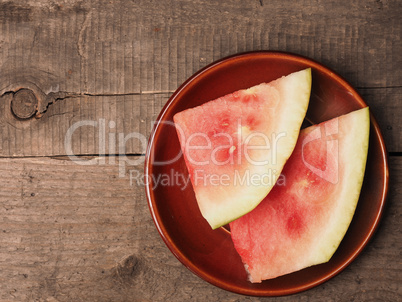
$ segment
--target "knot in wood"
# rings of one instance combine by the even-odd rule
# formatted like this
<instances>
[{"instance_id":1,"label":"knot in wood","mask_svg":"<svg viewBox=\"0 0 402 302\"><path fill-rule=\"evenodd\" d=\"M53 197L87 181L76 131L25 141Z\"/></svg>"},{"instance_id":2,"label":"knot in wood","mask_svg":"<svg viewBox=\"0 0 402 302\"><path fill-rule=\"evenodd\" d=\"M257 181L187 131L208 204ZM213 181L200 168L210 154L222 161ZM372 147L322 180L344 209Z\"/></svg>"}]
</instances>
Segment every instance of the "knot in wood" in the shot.
<instances>
[{"instance_id":1,"label":"knot in wood","mask_svg":"<svg viewBox=\"0 0 402 302\"><path fill-rule=\"evenodd\" d=\"M19 118L22 119L27 119L32 117L35 113L38 107L38 101L33 91L29 89L23 89L19 90L15 93L11 102L11 109L14 115Z\"/></svg>"}]
</instances>

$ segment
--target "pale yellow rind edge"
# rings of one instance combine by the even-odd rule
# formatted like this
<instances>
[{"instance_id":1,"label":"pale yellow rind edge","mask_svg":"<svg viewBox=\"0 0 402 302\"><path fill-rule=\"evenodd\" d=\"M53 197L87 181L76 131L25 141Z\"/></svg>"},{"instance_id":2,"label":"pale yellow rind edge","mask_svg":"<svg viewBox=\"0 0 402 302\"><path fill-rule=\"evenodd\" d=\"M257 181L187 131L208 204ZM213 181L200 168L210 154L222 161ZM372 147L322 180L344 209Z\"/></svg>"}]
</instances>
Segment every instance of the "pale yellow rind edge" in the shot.
<instances>
[{"instance_id":1,"label":"pale yellow rind edge","mask_svg":"<svg viewBox=\"0 0 402 302\"><path fill-rule=\"evenodd\" d=\"M348 163L344 177L347 177L347 186L345 186L338 199L341 204L336 207L336 212L331 215L331 219L328 223L332 225L326 229L327 231L319 238L317 238L310 257L311 265L323 263L329 261L337 249L345 235L353 218L357 206L365 173L369 143L370 121L369 108L368 107L355 111L349 114L354 116L352 128L353 133L348 140L347 150L341 151L347 151ZM340 119L339 124L343 123ZM343 154L340 154L340 160Z\"/></svg>"}]
</instances>

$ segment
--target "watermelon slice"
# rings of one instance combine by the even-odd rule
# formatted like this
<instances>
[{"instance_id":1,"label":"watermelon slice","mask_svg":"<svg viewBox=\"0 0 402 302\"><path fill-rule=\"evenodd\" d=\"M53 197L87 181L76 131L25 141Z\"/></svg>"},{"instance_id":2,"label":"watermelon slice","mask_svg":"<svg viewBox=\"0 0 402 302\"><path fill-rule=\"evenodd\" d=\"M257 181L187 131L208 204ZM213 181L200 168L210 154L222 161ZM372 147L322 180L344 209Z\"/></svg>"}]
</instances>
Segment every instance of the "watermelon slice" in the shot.
<instances>
[{"instance_id":1,"label":"watermelon slice","mask_svg":"<svg viewBox=\"0 0 402 302\"><path fill-rule=\"evenodd\" d=\"M213 229L220 227L247 213L256 207L274 186L281 172L286 161L294 149L308 105L311 87L311 69L305 69L268 83L263 83L248 89L241 90L208 102L200 106L177 113L174 119L181 147L200 211Z\"/></svg>"},{"instance_id":2,"label":"watermelon slice","mask_svg":"<svg viewBox=\"0 0 402 302\"><path fill-rule=\"evenodd\" d=\"M253 211L230 223L231 236L235 247L248 271L250 282L259 282L286 274L317 264L329 261L339 245L346 232L354 214L359 197L364 175L368 149L369 131L369 109L368 107L302 130L293 153L282 171L284 177L282 184L278 182L266 198Z\"/></svg>"}]
</instances>

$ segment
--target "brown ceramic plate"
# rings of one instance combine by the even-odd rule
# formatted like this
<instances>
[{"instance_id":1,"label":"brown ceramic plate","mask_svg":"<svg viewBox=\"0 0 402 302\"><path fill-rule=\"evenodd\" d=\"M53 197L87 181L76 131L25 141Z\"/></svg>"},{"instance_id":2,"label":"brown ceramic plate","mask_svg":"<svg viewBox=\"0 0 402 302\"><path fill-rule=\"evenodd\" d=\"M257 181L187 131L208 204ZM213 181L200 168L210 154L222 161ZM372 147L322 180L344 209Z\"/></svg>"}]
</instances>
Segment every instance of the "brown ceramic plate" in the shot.
<instances>
[{"instance_id":1,"label":"brown ceramic plate","mask_svg":"<svg viewBox=\"0 0 402 302\"><path fill-rule=\"evenodd\" d=\"M189 176L180 150L179 143L172 119L174 114L188 108L194 107L226 94L264 82L268 82L282 76L308 67L312 67L312 76L313 82L311 99L306 119L313 123L318 123L358 109L367 106L357 92L343 79L327 68L312 60L288 53L274 52L252 52L232 56L218 61L202 69L186 81L171 97L160 114L151 135L146 155L145 170L147 181L146 192L150 210L157 228L165 243L175 256L191 271L205 280L221 288L241 294L260 296L278 296L300 292L318 285L335 276L351 263L364 248L375 232L382 214L388 189L388 165L385 145L377 123L372 115L369 151L365 177L359 202L354 218L340 246L329 262L257 284L248 283L246 273L240 258L233 246L230 235L223 227L213 231L200 214L191 185L185 187L180 179Z\"/></svg>"}]
</instances>

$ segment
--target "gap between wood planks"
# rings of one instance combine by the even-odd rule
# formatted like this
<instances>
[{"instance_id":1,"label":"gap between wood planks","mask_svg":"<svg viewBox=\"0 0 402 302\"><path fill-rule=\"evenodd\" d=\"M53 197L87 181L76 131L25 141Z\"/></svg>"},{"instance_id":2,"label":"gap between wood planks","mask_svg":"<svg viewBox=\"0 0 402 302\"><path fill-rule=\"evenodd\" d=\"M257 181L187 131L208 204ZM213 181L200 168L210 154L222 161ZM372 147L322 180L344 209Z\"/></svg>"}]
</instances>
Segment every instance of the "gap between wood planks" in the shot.
<instances>
[{"instance_id":1,"label":"gap between wood planks","mask_svg":"<svg viewBox=\"0 0 402 302\"><path fill-rule=\"evenodd\" d=\"M364 90L362 89L397 89L402 88L402 85L398 85L394 86L380 86L364 87L353 87L358 90L360 89Z\"/></svg>"},{"instance_id":2,"label":"gap between wood planks","mask_svg":"<svg viewBox=\"0 0 402 302\"><path fill-rule=\"evenodd\" d=\"M93 154L77 155L73 155L75 156L83 159L85 158L86 159L98 157L122 157L126 156L133 157L139 157L147 155L143 153L129 153L127 154ZM47 155L40 156L42 155L26 156L1 156L0 154L0 159L8 159L6 158L13 159L19 159L40 158L48 158L61 160L65 160L70 159L68 155L55 155L51 156Z\"/></svg>"}]
</instances>

